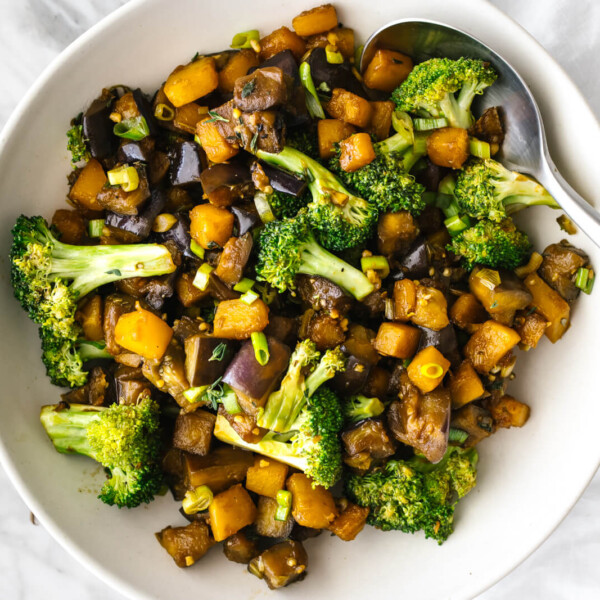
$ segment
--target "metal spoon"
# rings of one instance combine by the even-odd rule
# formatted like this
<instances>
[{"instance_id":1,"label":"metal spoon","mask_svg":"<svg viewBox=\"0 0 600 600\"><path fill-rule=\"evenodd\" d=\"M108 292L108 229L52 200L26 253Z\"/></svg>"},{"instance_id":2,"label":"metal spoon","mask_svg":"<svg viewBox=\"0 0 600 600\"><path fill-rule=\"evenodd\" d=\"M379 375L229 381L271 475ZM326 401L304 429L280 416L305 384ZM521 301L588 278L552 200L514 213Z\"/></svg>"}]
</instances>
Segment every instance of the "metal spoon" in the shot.
<instances>
[{"instance_id":1,"label":"metal spoon","mask_svg":"<svg viewBox=\"0 0 600 600\"><path fill-rule=\"evenodd\" d=\"M378 47L404 52L418 62L434 57L445 57L457 59L463 56L489 61L499 74L497 81L476 99L476 111L495 106L502 107L506 135L497 159L512 170L530 174L540 182L557 201L568 215L590 238L596 245L600 246L600 214L577 193L559 173L549 154L542 120L539 109L529 89L521 77L505 59L473 36L451 26L428 20L403 19L391 23L379 29L366 41L360 63L361 72L366 66Z\"/></svg>"}]
</instances>

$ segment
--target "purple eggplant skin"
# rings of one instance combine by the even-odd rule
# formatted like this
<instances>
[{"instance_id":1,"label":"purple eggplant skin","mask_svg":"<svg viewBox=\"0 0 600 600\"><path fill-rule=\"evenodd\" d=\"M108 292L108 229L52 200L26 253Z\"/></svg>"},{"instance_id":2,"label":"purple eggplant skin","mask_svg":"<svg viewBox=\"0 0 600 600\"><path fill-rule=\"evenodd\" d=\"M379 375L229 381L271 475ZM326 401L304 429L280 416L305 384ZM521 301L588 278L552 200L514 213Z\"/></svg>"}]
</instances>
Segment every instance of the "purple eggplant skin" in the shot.
<instances>
[{"instance_id":1,"label":"purple eggplant skin","mask_svg":"<svg viewBox=\"0 0 600 600\"><path fill-rule=\"evenodd\" d=\"M200 183L200 177L204 167L203 166L198 144L196 142L184 141L175 144L169 175L171 186L191 187L196 186Z\"/></svg>"},{"instance_id":2,"label":"purple eggplant skin","mask_svg":"<svg viewBox=\"0 0 600 600\"><path fill-rule=\"evenodd\" d=\"M151 232L152 225L155 219L162 211L167 201L167 194L162 190L158 189L154 189L151 194L152 195L138 215L123 215L108 211L105 221L108 226L123 230L138 236L140 241L147 239Z\"/></svg>"},{"instance_id":3,"label":"purple eggplant skin","mask_svg":"<svg viewBox=\"0 0 600 600\"><path fill-rule=\"evenodd\" d=\"M405 255L399 260L399 269L392 274L392 279L396 281L406 278L415 279L420 279L429 276L429 271L430 267L427 243L424 237L418 237L413 243Z\"/></svg>"},{"instance_id":4,"label":"purple eggplant skin","mask_svg":"<svg viewBox=\"0 0 600 600\"><path fill-rule=\"evenodd\" d=\"M84 137L87 140L89 149L92 157L101 160L114 154L118 143L118 139L113 133L114 122L110 118L113 97L115 96L103 94L92 102L84 114L82 120Z\"/></svg>"},{"instance_id":5,"label":"purple eggplant skin","mask_svg":"<svg viewBox=\"0 0 600 600\"><path fill-rule=\"evenodd\" d=\"M219 188L225 186L231 188L252 183L251 175L248 166L238 163L223 163L216 164L202 171L200 175L200 182L205 193L209 194Z\"/></svg>"},{"instance_id":6,"label":"purple eggplant skin","mask_svg":"<svg viewBox=\"0 0 600 600\"><path fill-rule=\"evenodd\" d=\"M421 335L417 352L429 346L433 346L443 354L445 358L451 362L453 368L457 368L460 364L462 360L458 345L455 329L453 325L449 324L444 328L439 331L435 331L425 327L418 327L421 331Z\"/></svg>"},{"instance_id":7,"label":"purple eggplant skin","mask_svg":"<svg viewBox=\"0 0 600 600\"><path fill-rule=\"evenodd\" d=\"M228 365L233 357L237 343L233 340L217 338L201 333L186 337L184 342L186 378L192 387L196 387L211 384L224 374ZM220 344L225 347L224 351L219 355L218 360L213 358L213 352Z\"/></svg>"},{"instance_id":8,"label":"purple eggplant skin","mask_svg":"<svg viewBox=\"0 0 600 600\"><path fill-rule=\"evenodd\" d=\"M341 88L362 97L367 97L363 87L352 71L352 65L346 61L340 64L328 63L325 48L314 48L305 60L310 66L312 80L317 90L325 92L327 96L336 88Z\"/></svg>"},{"instance_id":9,"label":"purple eggplant skin","mask_svg":"<svg viewBox=\"0 0 600 600\"><path fill-rule=\"evenodd\" d=\"M141 116L145 119L148 126L150 136L154 137L158 135L160 131L155 119L151 104L139 87L132 92L133 97Z\"/></svg>"},{"instance_id":10,"label":"purple eggplant skin","mask_svg":"<svg viewBox=\"0 0 600 600\"><path fill-rule=\"evenodd\" d=\"M177 275L176 270L175 272L152 279L148 282L147 288L147 292L144 298L151 308L158 311L162 310L166 299L171 298L174 293L174 286Z\"/></svg>"},{"instance_id":11,"label":"purple eggplant skin","mask_svg":"<svg viewBox=\"0 0 600 600\"><path fill-rule=\"evenodd\" d=\"M331 383L335 390L342 395L352 395L359 394L364 387L367 381L371 366L353 355L350 355L348 358L345 371L336 374Z\"/></svg>"},{"instance_id":12,"label":"purple eggplant skin","mask_svg":"<svg viewBox=\"0 0 600 600\"><path fill-rule=\"evenodd\" d=\"M257 67L251 67L248 71L247 75L252 73L259 68L272 67L280 68L283 72L285 74L292 78L296 86L301 84L299 73L298 65L291 51L289 50L285 50L280 52L263 62Z\"/></svg>"},{"instance_id":13,"label":"purple eggplant skin","mask_svg":"<svg viewBox=\"0 0 600 600\"><path fill-rule=\"evenodd\" d=\"M187 214L183 213L177 213L174 215L178 221L166 232L152 234L152 241L161 244L171 240L184 257L194 259L198 258L191 250L190 220Z\"/></svg>"},{"instance_id":14,"label":"purple eggplant skin","mask_svg":"<svg viewBox=\"0 0 600 600\"><path fill-rule=\"evenodd\" d=\"M264 172L269 179L270 184L273 190L297 197L301 196L306 190L307 186L307 182L287 172L268 165L264 163L260 163Z\"/></svg>"},{"instance_id":15,"label":"purple eggplant skin","mask_svg":"<svg viewBox=\"0 0 600 600\"><path fill-rule=\"evenodd\" d=\"M234 215L237 221L238 235L242 236L256 227L261 223L258 213L254 210L246 210L245 208L238 206L233 206L229 209Z\"/></svg>"},{"instance_id":16,"label":"purple eggplant skin","mask_svg":"<svg viewBox=\"0 0 600 600\"><path fill-rule=\"evenodd\" d=\"M290 347L272 337L267 337L267 341L270 355L268 363L263 367L257 362L251 340L244 342L240 349L228 366L222 381L230 386L235 391L241 406L247 414L256 415L259 409L264 406L270 394L276 387L288 367L291 354Z\"/></svg>"},{"instance_id":17,"label":"purple eggplant skin","mask_svg":"<svg viewBox=\"0 0 600 600\"><path fill-rule=\"evenodd\" d=\"M117 158L119 162L126 163L142 162L147 163L149 162L152 154L152 152L149 146L141 144L139 142L128 140L123 140L117 152Z\"/></svg>"}]
</instances>

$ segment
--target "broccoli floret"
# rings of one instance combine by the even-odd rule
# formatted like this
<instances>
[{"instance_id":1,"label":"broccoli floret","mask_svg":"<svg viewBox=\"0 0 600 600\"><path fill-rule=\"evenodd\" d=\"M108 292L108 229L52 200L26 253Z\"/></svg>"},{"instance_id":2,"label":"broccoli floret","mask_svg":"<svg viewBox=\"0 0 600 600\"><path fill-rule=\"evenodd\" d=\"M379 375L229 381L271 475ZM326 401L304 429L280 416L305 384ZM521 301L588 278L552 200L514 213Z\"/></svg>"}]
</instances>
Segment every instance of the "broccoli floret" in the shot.
<instances>
[{"instance_id":1,"label":"broccoli floret","mask_svg":"<svg viewBox=\"0 0 600 600\"><path fill-rule=\"evenodd\" d=\"M536 181L522 174L507 169L500 163L491 159L471 159L458 174L454 190L454 194L462 212L472 217L489 219L497 222L519 210L534 205L545 205L554 208L560 208L559 204L550 195L543 186Z\"/></svg>"},{"instance_id":2,"label":"broccoli floret","mask_svg":"<svg viewBox=\"0 0 600 600\"><path fill-rule=\"evenodd\" d=\"M218 414L213 433L219 440L283 462L302 471L313 480L313 485L321 485L327 488L335 484L341 476L341 447L338 435L344 422L339 399L328 387L320 387L307 401L294 425L292 434L285 442L280 433L270 432L257 443L245 442L235 431L224 416Z\"/></svg>"},{"instance_id":3,"label":"broccoli floret","mask_svg":"<svg viewBox=\"0 0 600 600\"><path fill-rule=\"evenodd\" d=\"M526 262L527 262L532 246L526 234L518 230L511 218L506 218L498 224L488 220L483 220L457 234L447 249L462 257L462 261L466 269L470 271L476 263L494 268L503 268L511 270Z\"/></svg>"},{"instance_id":4,"label":"broccoli floret","mask_svg":"<svg viewBox=\"0 0 600 600\"><path fill-rule=\"evenodd\" d=\"M353 194L341 184L335 175L315 160L287 145L279 154L257 151L257 157L269 164L286 170L300 176L307 178L312 200L307 207L307 214L321 244L330 250L342 250L356 246L364 242L372 235L378 215L376 206Z\"/></svg>"},{"instance_id":5,"label":"broccoli floret","mask_svg":"<svg viewBox=\"0 0 600 600\"><path fill-rule=\"evenodd\" d=\"M374 397L370 398L363 395L358 395L350 398L343 405L346 423L356 423L362 420L379 416L385 410L385 406L378 398Z\"/></svg>"},{"instance_id":6,"label":"broccoli floret","mask_svg":"<svg viewBox=\"0 0 600 600\"><path fill-rule=\"evenodd\" d=\"M464 58L453 60L446 58L434 58L419 64L413 69L408 77L392 94L392 99L400 110L426 117L445 117L451 126L467 129L473 124L474 120L471 110L471 105L475 96L481 93L496 80L497 74L489 64L479 60Z\"/></svg>"},{"instance_id":7,"label":"broccoli floret","mask_svg":"<svg viewBox=\"0 0 600 600\"><path fill-rule=\"evenodd\" d=\"M258 256L256 268L257 278L267 282L280 291L295 288L295 276L300 273L325 277L345 289L360 301L373 291L374 287L363 273L324 249L316 242L307 221L306 215L301 213L296 218L270 222L262 230L258 239Z\"/></svg>"},{"instance_id":8,"label":"broccoli floret","mask_svg":"<svg viewBox=\"0 0 600 600\"><path fill-rule=\"evenodd\" d=\"M83 126L81 123L81 114L73 121L73 125L67 132L67 148L72 157L71 162L73 166L82 161L89 161L91 157L83 132Z\"/></svg>"},{"instance_id":9,"label":"broccoli floret","mask_svg":"<svg viewBox=\"0 0 600 600\"><path fill-rule=\"evenodd\" d=\"M454 511L458 501L476 485L476 468L478 457L476 450L450 447L442 461L434 465L419 456L407 461L390 461L383 467L364 476L350 475L346 481L346 491L350 499L363 507L368 507L370 511L367 522L382 530L400 530L407 533L423 530L427 538L435 538L440 544L452 533Z\"/></svg>"},{"instance_id":10,"label":"broccoli floret","mask_svg":"<svg viewBox=\"0 0 600 600\"><path fill-rule=\"evenodd\" d=\"M106 504L132 508L144 502L150 502L161 487L162 477L159 466L160 450L159 409L157 402L145 397L136 405L113 405L109 407L61 403L42 407L40 420L56 450L61 453L78 454L90 457L107 469L109 476L98 497Z\"/></svg>"},{"instance_id":11,"label":"broccoli floret","mask_svg":"<svg viewBox=\"0 0 600 600\"><path fill-rule=\"evenodd\" d=\"M319 161L319 152L317 132L313 127L297 127L292 130L288 130L286 137L286 145L287 145L318 161Z\"/></svg>"},{"instance_id":12,"label":"broccoli floret","mask_svg":"<svg viewBox=\"0 0 600 600\"><path fill-rule=\"evenodd\" d=\"M271 194L266 196L266 198L276 219L292 218L297 215L298 212L307 206L311 199L310 193L305 193L297 197L281 192L275 191Z\"/></svg>"},{"instance_id":13,"label":"broccoli floret","mask_svg":"<svg viewBox=\"0 0 600 600\"><path fill-rule=\"evenodd\" d=\"M40 326L43 350L43 358L53 382L59 385L79 386L85 384L86 374L81 370L82 360L77 351L76 342L81 336L81 328L75 319L78 299L104 284L131 277L149 277L173 272L176 268L166 247L155 244L77 246L62 243L57 240L42 217L30 217L20 216L12 231L13 241L10 253L12 286L16 297L31 319Z\"/></svg>"}]
</instances>

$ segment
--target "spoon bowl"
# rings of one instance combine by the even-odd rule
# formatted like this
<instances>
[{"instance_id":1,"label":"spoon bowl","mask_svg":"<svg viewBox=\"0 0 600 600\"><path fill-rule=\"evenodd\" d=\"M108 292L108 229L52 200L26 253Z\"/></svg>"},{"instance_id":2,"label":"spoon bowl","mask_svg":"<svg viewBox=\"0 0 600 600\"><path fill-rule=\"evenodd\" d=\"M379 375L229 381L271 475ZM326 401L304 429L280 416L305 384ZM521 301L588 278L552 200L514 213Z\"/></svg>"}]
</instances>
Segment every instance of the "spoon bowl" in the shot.
<instances>
[{"instance_id":1,"label":"spoon bowl","mask_svg":"<svg viewBox=\"0 0 600 600\"><path fill-rule=\"evenodd\" d=\"M390 23L375 32L366 42L361 56L360 67L362 72L378 48L386 48L399 51L412 57L415 62L420 62L436 57L447 57L453 59L464 57L475 58L490 62L498 74L498 80L473 102L473 110L477 114L490 107L496 106L501 108L506 137L496 158L508 168L531 175L539 181L557 201L568 215L595 244L600 246L600 214L568 184L558 171L549 153L541 115L536 102L526 83L512 66L499 54L470 34L451 26L430 20L403 19Z\"/></svg>"}]
</instances>

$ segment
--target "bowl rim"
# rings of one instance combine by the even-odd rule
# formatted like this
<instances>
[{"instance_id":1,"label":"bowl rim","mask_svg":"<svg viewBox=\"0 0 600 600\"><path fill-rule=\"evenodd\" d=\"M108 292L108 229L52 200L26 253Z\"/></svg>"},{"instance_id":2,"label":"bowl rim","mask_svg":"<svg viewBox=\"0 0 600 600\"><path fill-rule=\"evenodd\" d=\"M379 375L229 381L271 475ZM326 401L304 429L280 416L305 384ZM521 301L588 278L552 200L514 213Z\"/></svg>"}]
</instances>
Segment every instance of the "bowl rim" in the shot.
<instances>
[{"instance_id":1,"label":"bowl rim","mask_svg":"<svg viewBox=\"0 0 600 600\"><path fill-rule=\"evenodd\" d=\"M96 558L91 555L81 546L64 533L54 519L45 509L18 470L2 437L0 437L0 463L5 470L9 479L25 503L40 523L67 552L99 579L118 592L133 600L149 600L153 597L135 588L127 580L115 575ZM116 22L156 0L131 0L119 7L101 19L67 46L46 66L27 91L11 114L0 132L0 160L8 141L15 133L22 117L39 93L65 62L69 60L92 39ZM545 62L551 63L569 85L573 94L578 95L587 113L584 118L598 124L598 119L591 108L587 99L573 81L565 70L543 46L520 24L488 0L469 0L484 6L497 20L497 27L507 25L520 33L521 39L542 52ZM470 598L474 598L499 582L530 556L549 538L570 512L592 480L600 467L600 456L597 463L588 476L574 492L571 502L564 508L556 522L538 540L524 548L497 577L480 585ZM474 36L488 46L484 34L481 39L478 34ZM416 16L403 19L420 19ZM440 24L445 24L443 20L438 20Z\"/></svg>"}]
</instances>

